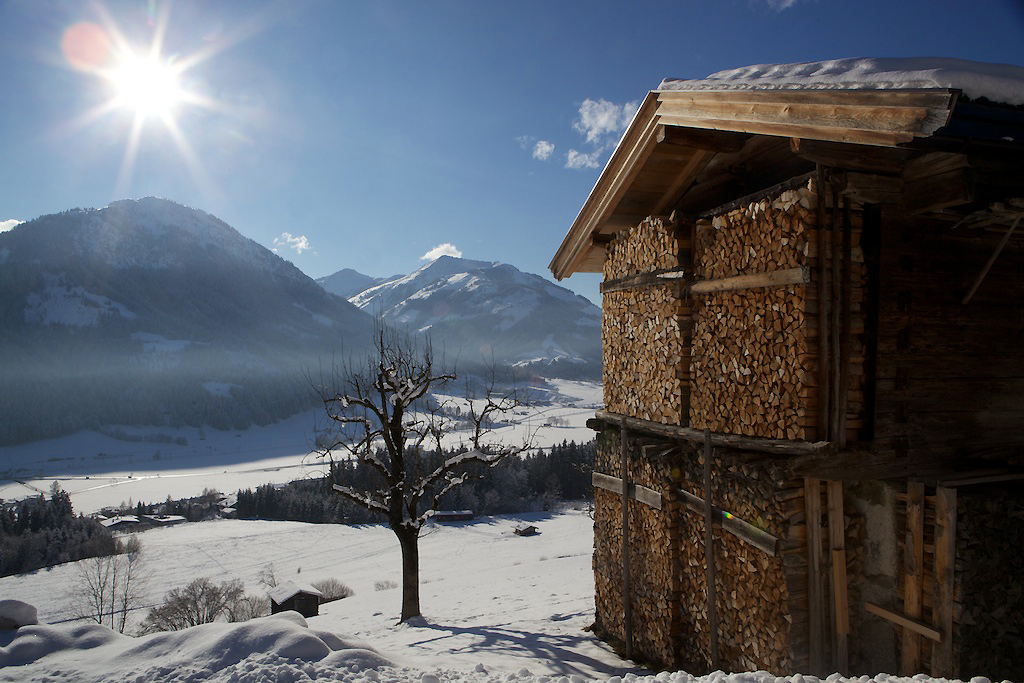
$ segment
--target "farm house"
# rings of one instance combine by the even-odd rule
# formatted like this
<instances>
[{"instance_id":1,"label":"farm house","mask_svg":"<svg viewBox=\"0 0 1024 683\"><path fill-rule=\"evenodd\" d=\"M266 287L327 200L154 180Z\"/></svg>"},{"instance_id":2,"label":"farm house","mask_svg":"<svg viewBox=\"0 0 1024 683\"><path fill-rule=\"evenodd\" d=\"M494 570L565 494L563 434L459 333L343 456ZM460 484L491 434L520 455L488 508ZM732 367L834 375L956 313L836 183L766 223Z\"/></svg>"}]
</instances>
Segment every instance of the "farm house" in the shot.
<instances>
[{"instance_id":1,"label":"farm house","mask_svg":"<svg viewBox=\"0 0 1024 683\"><path fill-rule=\"evenodd\" d=\"M595 475L595 630L631 657L662 667L816 673L926 672L936 676L1024 679L1024 632L1013 616L1024 612L1024 344L1024 68L951 60L879 59L749 67L694 81L666 81L646 97L549 266L558 280L579 272L603 272L604 407L591 423L599 432Z\"/></svg>"}]
</instances>

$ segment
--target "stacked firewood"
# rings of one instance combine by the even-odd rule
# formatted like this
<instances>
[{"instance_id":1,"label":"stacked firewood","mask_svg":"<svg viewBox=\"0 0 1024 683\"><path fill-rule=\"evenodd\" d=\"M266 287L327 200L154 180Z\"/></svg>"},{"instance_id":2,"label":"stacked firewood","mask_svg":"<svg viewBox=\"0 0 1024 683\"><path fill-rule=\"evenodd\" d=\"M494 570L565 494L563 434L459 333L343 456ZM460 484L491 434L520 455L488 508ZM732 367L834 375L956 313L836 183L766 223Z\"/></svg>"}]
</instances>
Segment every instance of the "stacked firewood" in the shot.
<instances>
[{"instance_id":1,"label":"stacked firewood","mask_svg":"<svg viewBox=\"0 0 1024 683\"><path fill-rule=\"evenodd\" d=\"M672 269L678 267L677 256L679 245L670 223L660 218L652 217L629 229L619 232L607 248L603 272L606 281L652 271Z\"/></svg>"},{"instance_id":2,"label":"stacked firewood","mask_svg":"<svg viewBox=\"0 0 1024 683\"><path fill-rule=\"evenodd\" d=\"M604 355L603 373L605 407L612 412L668 424L685 424L687 417L686 403L689 372L688 337L690 314L688 301L680 295L680 286L675 279L666 283L605 293L603 303L602 332ZM658 270L672 269L678 266L679 242L668 222L653 217L619 234L609 247L604 269L606 281Z\"/></svg>"},{"instance_id":3,"label":"stacked firewood","mask_svg":"<svg viewBox=\"0 0 1024 683\"><path fill-rule=\"evenodd\" d=\"M807 337L807 284L793 284L780 287L758 287L716 292L696 296L690 371L692 391L690 402L690 425L722 432L769 438L804 439L805 429L816 421L808 385L816 357ZM697 281L774 272L807 266L815 195L805 187L750 204L698 224L696 271Z\"/></svg>"}]
</instances>

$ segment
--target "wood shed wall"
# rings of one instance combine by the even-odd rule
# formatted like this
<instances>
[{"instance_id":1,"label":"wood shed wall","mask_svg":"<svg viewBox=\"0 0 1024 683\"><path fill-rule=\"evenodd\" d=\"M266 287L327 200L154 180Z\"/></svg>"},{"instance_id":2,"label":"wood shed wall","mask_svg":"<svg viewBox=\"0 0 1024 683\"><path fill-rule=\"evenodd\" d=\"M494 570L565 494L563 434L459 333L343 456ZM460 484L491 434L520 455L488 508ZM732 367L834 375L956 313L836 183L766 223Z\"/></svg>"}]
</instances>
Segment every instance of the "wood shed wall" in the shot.
<instances>
[{"instance_id":1,"label":"wood shed wall","mask_svg":"<svg viewBox=\"0 0 1024 683\"><path fill-rule=\"evenodd\" d=\"M602 309L603 374L604 403L607 410L620 414L668 424L685 424L688 419L690 305L680 294L680 282L671 280L658 285L634 288L604 293ZM609 245L604 270L605 282L679 267L681 254L689 258L689 237L682 238L667 220L651 218L622 233Z\"/></svg>"},{"instance_id":2,"label":"wood shed wall","mask_svg":"<svg viewBox=\"0 0 1024 683\"><path fill-rule=\"evenodd\" d=\"M1005 224L989 230L977 230L886 213L881 216L880 297L878 317L878 400L876 414L876 448L903 460L912 470L943 459L957 459L966 454L1020 457L1024 439L1024 295L1024 242L1010 239L968 304L962 301L1007 231Z\"/></svg>"},{"instance_id":3,"label":"wood shed wall","mask_svg":"<svg viewBox=\"0 0 1024 683\"><path fill-rule=\"evenodd\" d=\"M605 291L603 304L604 392L608 412L659 422L754 437L820 441L822 401L836 400L819 394L838 391L837 363L826 366L823 384L818 345L822 328L832 339L828 358L838 358L844 329L840 322L844 225L849 224L850 300L846 399L842 402L843 428L852 441L864 426L865 294L868 277L861 245L862 211L832 207L833 197L824 197L822 236L818 236L818 193L810 186L782 191L686 226L654 217L618 234L609 245L604 270L606 286L640 275L678 271L671 278ZM827 306L821 308L818 278L824 273ZM817 256L820 247L825 251L824 269Z\"/></svg>"}]
</instances>

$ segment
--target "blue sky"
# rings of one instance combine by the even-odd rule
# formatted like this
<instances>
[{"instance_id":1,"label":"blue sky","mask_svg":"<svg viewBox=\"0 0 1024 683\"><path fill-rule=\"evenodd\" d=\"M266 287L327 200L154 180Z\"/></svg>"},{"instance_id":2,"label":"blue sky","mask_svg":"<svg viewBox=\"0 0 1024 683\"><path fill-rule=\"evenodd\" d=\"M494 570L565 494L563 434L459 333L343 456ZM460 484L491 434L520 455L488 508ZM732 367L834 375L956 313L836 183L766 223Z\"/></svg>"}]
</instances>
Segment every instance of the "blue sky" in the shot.
<instances>
[{"instance_id":1,"label":"blue sky","mask_svg":"<svg viewBox=\"0 0 1024 683\"><path fill-rule=\"evenodd\" d=\"M1024 65L1024 3L1019 0L857 0L676 0L672 2L479 1L471 2L353 2L338 0L178 2L37 0L0 0L0 150L0 227L76 207L101 207L119 198L157 195L208 211L317 278L347 267L375 276L409 272L438 247L473 259L502 261L549 277L546 266L589 192L637 103L665 77L693 78L744 65L869 56L941 56ZM127 48L142 52L162 35L160 57L183 69L178 77L185 99L172 107L168 125L158 116L145 117L132 145L136 109L130 104L111 105L115 84L98 73ZM597 276L576 275L562 283L597 301Z\"/></svg>"}]
</instances>

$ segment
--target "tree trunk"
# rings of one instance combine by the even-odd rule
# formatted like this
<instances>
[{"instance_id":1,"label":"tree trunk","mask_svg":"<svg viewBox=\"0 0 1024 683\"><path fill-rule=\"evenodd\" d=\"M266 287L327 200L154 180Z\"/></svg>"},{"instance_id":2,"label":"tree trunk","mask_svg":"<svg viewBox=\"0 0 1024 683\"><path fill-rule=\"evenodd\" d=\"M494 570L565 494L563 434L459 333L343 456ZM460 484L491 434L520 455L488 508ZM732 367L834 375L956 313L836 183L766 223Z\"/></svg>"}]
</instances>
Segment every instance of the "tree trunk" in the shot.
<instances>
[{"instance_id":1,"label":"tree trunk","mask_svg":"<svg viewBox=\"0 0 1024 683\"><path fill-rule=\"evenodd\" d=\"M400 622L404 622L414 617L421 616L419 596L419 566L418 537L419 529L396 525L392 525L393 530L399 540L402 553L403 583L402 608Z\"/></svg>"}]
</instances>

